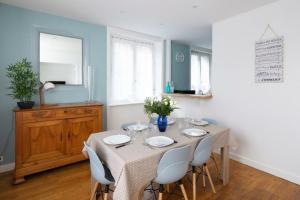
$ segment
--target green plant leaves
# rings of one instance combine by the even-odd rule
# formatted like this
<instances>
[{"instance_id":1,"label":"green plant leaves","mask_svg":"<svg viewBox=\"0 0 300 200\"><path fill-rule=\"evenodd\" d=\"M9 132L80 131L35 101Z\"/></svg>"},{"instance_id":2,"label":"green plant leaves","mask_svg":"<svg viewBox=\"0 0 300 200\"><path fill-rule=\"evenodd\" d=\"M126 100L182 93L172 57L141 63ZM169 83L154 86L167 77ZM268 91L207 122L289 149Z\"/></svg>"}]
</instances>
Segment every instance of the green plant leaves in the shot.
<instances>
[{"instance_id":1,"label":"green plant leaves","mask_svg":"<svg viewBox=\"0 0 300 200\"><path fill-rule=\"evenodd\" d=\"M166 116L170 115L176 108L174 103L169 96L162 96L161 100L160 100L156 97L153 98L147 97L145 101L144 108L145 113L149 116L150 116L154 113L158 114L159 115Z\"/></svg>"},{"instance_id":2,"label":"green plant leaves","mask_svg":"<svg viewBox=\"0 0 300 200\"><path fill-rule=\"evenodd\" d=\"M9 89L11 92L9 95L13 98L20 101L30 101L33 95L37 93L37 85L38 83L37 78L37 74L33 72L31 63L25 58L22 59L22 60L8 66L6 74L10 81Z\"/></svg>"}]
</instances>

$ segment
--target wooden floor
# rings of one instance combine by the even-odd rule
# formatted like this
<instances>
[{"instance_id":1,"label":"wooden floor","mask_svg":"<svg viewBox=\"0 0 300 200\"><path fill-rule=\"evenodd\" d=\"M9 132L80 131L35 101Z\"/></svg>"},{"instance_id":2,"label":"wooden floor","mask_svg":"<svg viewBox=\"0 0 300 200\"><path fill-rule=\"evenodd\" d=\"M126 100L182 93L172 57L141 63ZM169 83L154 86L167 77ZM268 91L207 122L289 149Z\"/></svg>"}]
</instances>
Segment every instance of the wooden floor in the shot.
<instances>
[{"instance_id":1,"label":"wooden floor","mask_svg":"<svg viewBox=\"0 0 300 200\"><path fill-rule=\"evenodd\" d=\"M27 181L25 183L18 185L12 185L12 173L0 174L0 200L70 200L85 200L89 199L90 191L90 174L88 161L80 163L33 175L27 177ZM254 169L245 165L240 164L234 161L231 161L231 171L230 182L227 186L223 186L220 180L216 177L216 173L213 166L209 165L216 186L217 194L213 195L209 186L208 185L205 192L202 186L202 183L199 178L198 187L197 200L213 199L228 200L262 200L266 199L283 200L300 200L300 186L260 171ZM187 190L190 200L192 196L191 189L191 185L186 177L184 184ZM147 192L145 194L145 199L152 199L153 195ZM177 196L171 196L168 200L176 200L181 198Z\"/></svg>"}]
</instances>

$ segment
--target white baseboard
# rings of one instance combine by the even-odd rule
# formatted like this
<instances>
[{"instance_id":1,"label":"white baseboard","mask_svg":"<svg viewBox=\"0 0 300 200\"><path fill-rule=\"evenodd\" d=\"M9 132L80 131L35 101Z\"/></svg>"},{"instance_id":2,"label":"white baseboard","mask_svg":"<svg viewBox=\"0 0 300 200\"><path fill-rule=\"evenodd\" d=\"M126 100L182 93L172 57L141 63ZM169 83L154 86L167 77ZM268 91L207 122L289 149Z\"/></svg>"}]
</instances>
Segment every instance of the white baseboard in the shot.
<instances>
[{"instance_id":1,"label":"white baseboard","mask_svg":"<svg viewBox=\"0 0 300 200\"><path fill-rule=\"evenodd\" d=\"M230 152L230 158L236 161L241 163L252 167L265 172L281 178L287 180L296 184L300 185L300 176L295 175L285 171L273 167L250 159L232 152Z\"/></svg>"},{"instance_id":2,"label":"white baseboard","mask_svg":"<svg viewBox=\"0 0 300 200\"><path fill-rule=\"evenodd\" d=\"M0 165L0 173L2 173L14 170L15 166L15 163L7 163L9 164Z\"/></svg>"}]
</instances>

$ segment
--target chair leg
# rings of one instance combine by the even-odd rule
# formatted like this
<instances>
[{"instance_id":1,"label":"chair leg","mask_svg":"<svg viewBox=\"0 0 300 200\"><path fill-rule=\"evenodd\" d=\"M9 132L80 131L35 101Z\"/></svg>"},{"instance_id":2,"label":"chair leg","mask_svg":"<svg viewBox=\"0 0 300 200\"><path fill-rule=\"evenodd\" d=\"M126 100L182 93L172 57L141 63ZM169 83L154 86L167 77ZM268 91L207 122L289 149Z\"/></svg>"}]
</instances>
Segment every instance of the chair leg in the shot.
<instances>
[{"instance_id":1,"label":"chair leg","mask_svg":"<svg viewBox=\"0 0 300 200\"><path fill-rule=\"evenodd\" d=\"M170 190L170 184L167 184L166 186L166 190L169 194Z\"/></svg>"},{"instance_id":2,"label":"chair leg","mask_svg":"<svg viewBox=\"0 0 300 200\"><path fill-rule=\"evenodd\" d=\"M151 182L151 188L153 192L155 200L157 200L156 192L155 191L153 186L153 182Z\"/></svg>"},{"instance_id":3,"label":"chair leg","mask_svg":"<svg viewBox=\"0 0 300 200\"><path fill-rule=\"evenodd\" d=\"M221 177L221 173L219 168L218 165L216 158L214 153L212 151L211 158L213 161L217 171L218 176Z\"/></svg>"},{"instance_id":4,"label":"chair leg","mask_svg":"<svg viewBox=\"0 0 300 200\"><path fill-rule=\"evenodd\" d=\"M105 185L104 196L103 195L104 199L105 200L109 199L108 198L109 189L109 185Z\"/></svg>"},{"instance_id":5,"label":"chair leg","mask_svg":"<svg viewBox=\"0 0 300 200\"><path fill-rule=\"evenodd\" d=\"M192 179L193 185L193 200L196 200L196 175L195 166L192 166L193 176L193 181Z\"/></svg>"},{"instance_id":6,"label":"chair leg","mask_svg":"<svg viewBox=\"0 0 300 200\"><path fill-rule=\"evenodd\" d=\"M205 170L203 165L202 170L202 175L203 187L205 188L206 187L205 174Z\"/></svg>"},{"instance_id":7,"label":"chair leg","mask_svg":"<svg viewBox=\"0 0 300 200\"><path fill-rule=\"evenodd\" d=\"M188 200L187 194L185 190L184 186L180 180L179 183L179 184L182 192L185 200Z\"/></svg>"},{"instance_id":8,"label":"chair leg","mask_svg":"<svg viewBox=\"0 0 300 200\"><path fill-rule=\"evenodd\" d=\"M96 193L97 189L99 185L99 182L96 182L92 191L91 194L90 200L93 200Z\"/></svg>"},{"instance_id":9,"label":"chair leg","mask_svg":"<svg viewBox=\"0 0 300 200\"><path fill-rule=\"evenodd\" d=\"M214 185L211 177L210 173L206 164L204 164L204 168L209 180L213 193L216 193Z\"/></svg>"},{"instance_id":10,"label":"chair leg","mask_svg":"<svg viewBox=\"0 0 300 200\"><path fill-rule=\"evenodd\" d=\"M160 184L159 187L159 196L158 200L162 200L164 189L162 184Z\"/></svg>"}]
</instances>

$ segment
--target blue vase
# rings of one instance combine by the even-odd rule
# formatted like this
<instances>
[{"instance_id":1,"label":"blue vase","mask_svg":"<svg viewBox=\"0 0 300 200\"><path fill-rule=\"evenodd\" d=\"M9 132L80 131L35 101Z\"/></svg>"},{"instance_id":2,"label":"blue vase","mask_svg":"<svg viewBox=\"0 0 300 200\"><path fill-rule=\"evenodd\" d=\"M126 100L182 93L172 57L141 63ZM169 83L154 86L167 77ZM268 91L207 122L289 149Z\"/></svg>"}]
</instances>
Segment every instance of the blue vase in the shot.
<instances>
[{"instance_id":1,"label":"blue vase","mask_svg":"<svg viewBox=\"0 0 300 200\"><path fill-rule=\"evenodd\" d=\"M157 119L157 125L160 132L165 132L167 127L167 123L168 125L167 120L167 116L163 116L159 115L159 117Z\"/></svg>"}]
</instances>

